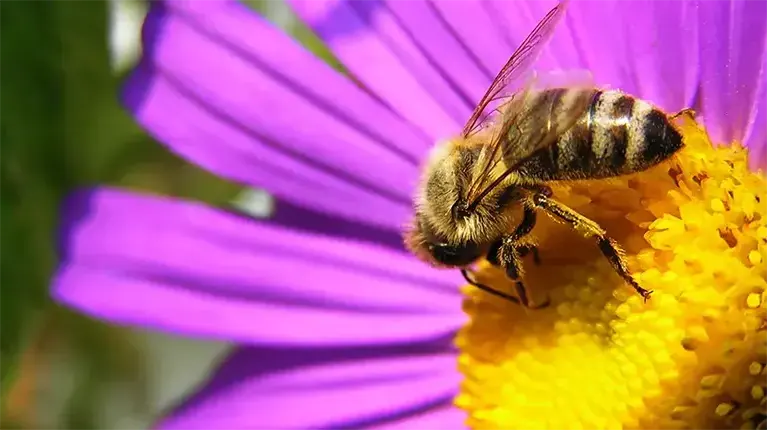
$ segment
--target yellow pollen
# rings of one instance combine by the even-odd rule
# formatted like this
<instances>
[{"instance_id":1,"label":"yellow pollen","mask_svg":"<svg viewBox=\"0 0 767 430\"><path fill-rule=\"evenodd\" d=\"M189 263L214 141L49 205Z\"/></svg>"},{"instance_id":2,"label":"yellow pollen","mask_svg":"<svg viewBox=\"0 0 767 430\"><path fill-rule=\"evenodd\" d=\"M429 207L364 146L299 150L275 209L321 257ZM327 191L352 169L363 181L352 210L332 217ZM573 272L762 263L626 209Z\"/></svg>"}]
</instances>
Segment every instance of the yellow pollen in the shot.
<instances>
[{"instance_id":1,"label":"yellow pollen","mask_svg":"<svg viewBox=\"0 0 767 430\"><path fill-rule=\"evenodd\" d=\"M655 291L647 303L611 269L594 242L541 214L533 235L538 243L541 265L535 265L531 257L524 258L524 281L533 305L550 297L551 305L543 309L529 310L465 285L464 309L471 319L455 339L461 352L457 365L465 377L454 403L468 413L467 426L476 429L756 428L764 425L767 403L767 179L763 173L748 170L747 152L741 145L713 146L703 128L686 118L679 123L686 145L673 159L645 172L613 180L560 184L554 188L556 198L601 225L625 250L629 265L640 286ZM513 294L514 288L501 271L484 262L478 266L477 280Z\"/></svg>"}]
</instances>

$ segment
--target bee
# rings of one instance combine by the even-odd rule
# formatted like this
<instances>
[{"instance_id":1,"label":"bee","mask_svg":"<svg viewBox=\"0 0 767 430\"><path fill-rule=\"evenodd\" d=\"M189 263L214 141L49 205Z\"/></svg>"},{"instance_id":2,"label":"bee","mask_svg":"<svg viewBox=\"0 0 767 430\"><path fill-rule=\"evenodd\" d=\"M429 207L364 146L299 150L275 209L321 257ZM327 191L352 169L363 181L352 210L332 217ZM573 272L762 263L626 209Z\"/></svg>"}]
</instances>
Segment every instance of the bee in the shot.
<instances>
[{"instance_id":1,"label":"bee","mask_svg":"<svg viewBox=\"0 0 767 430\"><path fill-rule=\"evenodd\" d=\"M616 90L601 90L585 79L565 85L548 85L530 69L563 16L568 4L564 0L551 9L516 50L494 80L457 138L435 145L426 162L414 202L415 217L405 233L405 244L412 253L436 267L459 268L468 282L487 292L530 308L539 308L549 304L548 298L537 306L531 305L522 278L520 258L531 252L538 262L537 248L525 238L535 226L538 212L542 212L571 226L594 240L615 271L646 300L652 292L641 287L629 272L621 247L596 223L554 199L549 182L608 178L643 171L669 158L683 146L681 133L672 125L675 116L692 112L686 109L674 115L668 115L648 102ZM515 286L516 297L472 280L468 267L482 257L502 269Z\"/></svg>"}]
</instances>

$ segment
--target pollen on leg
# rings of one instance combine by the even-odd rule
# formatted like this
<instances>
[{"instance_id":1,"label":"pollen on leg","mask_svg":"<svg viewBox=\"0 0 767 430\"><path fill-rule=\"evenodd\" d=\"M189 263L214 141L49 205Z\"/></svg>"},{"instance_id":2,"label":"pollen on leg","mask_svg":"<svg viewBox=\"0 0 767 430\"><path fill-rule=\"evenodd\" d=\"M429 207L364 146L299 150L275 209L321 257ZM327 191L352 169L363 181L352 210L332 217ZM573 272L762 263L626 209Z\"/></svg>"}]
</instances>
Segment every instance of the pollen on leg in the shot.
<instances>
[{"instance_id":1,"label":"pollen on leg","mask_svg":"<svg viewBox=\"0 0 767 430\"><path fill-rule=\"evenodd\" d=\"M567 184L554 189L554 197L600 224L625 251L631 273L641 288L655 291L647 302L609 266L595 244L560 224L542 220L533 232L544 259L539 267L525 260L525 283L532 303L551 297L551 305L544 309L530 310L466 286L464 308L471 320L459 333L455 342L460 349L459 368L465 377L455 404L468 412L467 426L485 429L548 428L758 428L765 421L767 362L767 205L767 180L762 173L749 171L746 150L739 145L713 146L704 130L688 119L682 126L686 146L675 159L640 174L617 180ZM480 265L477 277L496 288L513 294L513 286L500 271L488 264Z\"/></svg>"}]
</instances>

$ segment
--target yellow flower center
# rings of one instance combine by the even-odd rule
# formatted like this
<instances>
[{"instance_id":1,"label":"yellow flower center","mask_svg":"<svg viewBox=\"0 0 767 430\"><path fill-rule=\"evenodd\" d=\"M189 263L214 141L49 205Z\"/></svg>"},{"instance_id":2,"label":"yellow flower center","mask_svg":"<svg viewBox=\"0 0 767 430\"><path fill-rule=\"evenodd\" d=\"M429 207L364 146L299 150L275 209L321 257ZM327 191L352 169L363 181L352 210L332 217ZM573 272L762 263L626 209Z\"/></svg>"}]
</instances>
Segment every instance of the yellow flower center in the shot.
<instances>
[{"instance_id":1,"label":"yellow flower center","mask_svg":"<svg viewBox=\"0 0 767 430\"><path fill-rule=\"evenodd\" d=\"M562 225L543 219L533 232L539 244L541 265L526 257L524 280L533 304L551 298L551 306L538 310L526 309L466 285L464 307L471 319L455 339L460 350L459 367L465 378L455 404L468 412L467 426L477 429L674 428L764 428L767 378L767 177L747 168L747 152L740 144L713 147L704 129L688 120L679 123L687 146L671 160L648 171L615 180L563 184L554 188L556 198L603 226L624 248L636 281L654 293L647 303L612 270L593 242ZM501 271L485 263L478 268L477 280L508 292L515 291Z\"/></svg>"}]
</instances>

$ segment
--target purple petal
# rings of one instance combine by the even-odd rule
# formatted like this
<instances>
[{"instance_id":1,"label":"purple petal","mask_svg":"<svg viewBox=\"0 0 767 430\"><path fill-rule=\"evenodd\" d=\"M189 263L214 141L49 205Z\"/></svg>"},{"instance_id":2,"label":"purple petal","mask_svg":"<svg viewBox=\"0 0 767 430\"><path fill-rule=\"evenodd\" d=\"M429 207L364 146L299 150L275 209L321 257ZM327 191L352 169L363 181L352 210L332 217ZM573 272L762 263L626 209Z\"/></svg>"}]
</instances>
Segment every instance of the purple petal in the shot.
<instances>
[{"instance_id":1,"label":"purple petal","mask_svg":"<svg viewBox=\"0 0 767 430\"><path fill-rule=\"evenodd\" d=\"M461 40L457 38L455 33L433 5L423 1L406 2L395 0L386 0L377 10L387 9L405 31L419 47L441 73L446 76L448 80L454 83L455 89L468 98L468 104L458 119L463 123L469 116L477 101L481 98L499 69L497 64L493 69L484 67L478 53L473 51ZM479 4L475 3L472 7L466 9L478 9Z\"/></svg>"},{"instance_id":2,"label":"purple petal","mask_svg":"<svg viewBox=\"0 0 767 430\"><path fill-rule=\"evenodd\" d=\"M575 46L587 68L591 71L597 84L621 90L654 103L660 107L673 112L691 105L697 80L697 30L693 7L684 2L634 2L591 0L571 1L567 20Z\"/></svg>"},{"instance_id":3,"label":"purple petal","mask_svg":"<svg viewBox=\"0 0 767 430\"><path fill-rule=\"evenodd\" d=\"M617 56L627 61L637 85L636 95L652 102L668 112L675 112L691 106L699 83L697 6L694 2L678 1L655 1L621 1L618 6L618 11L623 19L622 37L606 38L611 40L622 41L623 45L612 44ZM618 62L617 58L605 57L606 62Z\"/></svg>"},{"instance_id":4,"label":"purple petal","mask_svg":"<svg viewBox=\"0 0 767 430\"><path fill-rule=\"evenodd\" d=\"M690 104L696 84L697 28L689 5L684 2L596 1L581 0L571 2L566 18L556 30L550 44L543 52L535 67L540 70L560 70L587 69L591 71L597 84L620 89L654 102L664 109L677 110ZM490 3L498 16L503 16L509 38L516 46L528 35L532 28L556 3L552 1L528 2L511 2L499 1ZM644 28L641 32L625 31L628 25ZM680 20L686 24L679 25Z\"/></svg>"},{"instance_id":5,"label":"purple petal","mask_svg":"<svg viewBox=\"0 0 767 430\"><path fill-rule=\"evenodd\" d=\"M700 45L702 108L702 115L709 133L716 142L728 143L734 140L742 141L748 132L749 120L754 117L756 107L765 101L757 99L757 92L762 71L767 43L767 1L741 1L727 1L701 1L699 8L701 29L706 29L700 32ZM760 125L755 122L755 127L764 127L764 121Z\"/></svg>"},{"instance_id":6,"label":"purple petal","mask_svg":"<svg viewBox=\"0 0 767 430\"><path fill-rule=\"evenodd\" d=\"M744 141L750 152L750 163L752 167L761 168L767 170L767 55L764 55L762 61L762 67L759 79L757 96Z\"/></svg>"},{"instance_id":7,"label":"purple petal","mask_svg":"<svg viewBox=\"0 0 767 430\"><path fill-rule=\"evenodd\" d=\"M354 76L402 116L411 120L434 140L451 136L459 130L472 108L470 101L451 88L450 79L456 80L461 69L452 71L448 74L424 49L422 42L408 32L408 26L389 10L388 6L379 1L351 2L340 0L290 0L297 13L330 47L334 53ZM459 88L476 88L483 82L475 67L469 64L466 77L460 80ZM427 40L428 43L446 43L444 38ZM433 31L440 29L431 23L423 23ZM413 2L405 2L409 6L418 6Z\"/></svg>"},{"instance_id":8,"label":"purple petal","mask_svg":"<svg viewBox=\"0 0 767 430\"><path fill-rule=\"evenodd\" d=\"M443 0L435 0L430 3L438 12L440 19L444 20L450 30L460 42L462 49L466 49L482 67L489 78L494 77L506 62L516 47L511 42L505 33L506 23L502 23L493 13L486 0L465 0L461 1ZM478 101L490 83L488 78L484 84L485 88L479 89ZM463 67L456 67L460 71Z\"/></svg>"},{"instance_id":9,"label":"purple petal","mask_svg":"<svg viewBox=\"0 0 767 430\"><path fill-rule=\"evenodd\" d=\"M178 153L222 176L266 188L280 196L315 209L391 228L398 228L409 215L411 191L417 178L417 162L432 142L346 79L307 52L291 39L234 1L154 3L145 25L145 57L126 87L126 103L144 127Z\"/></svg>"},{"instance_id":10,"label":"purple petal","mask_svg":"<svg viewBox=\"0 0 767 430\"><path fill-rule=\"evenodd\" d=\"M367 428L378 430L422 429L437 430L461 430L466 429L465 423L466 417L466 413L457 407L450 401L413 415L401 418L397 420L387 422L370 426Z\"/></svg>"},{"instance_id":11,"label":"purple petal","mask_svg":"<svg viewBox=\"0 0 767 430\"><path fill-rule=\"evenodd\" d=\"M491 0L483 3L505 32L511 46L507 56L511 56L513 52L529 34L540 20L558 3L554 0L525 1ZM545 71L579 69L587 69L587 64L581 57L574 40L573 32L567 19L562 21L554 33L548 46L543 49L540 57L535 65L535 69ZM574 6L571 2L570 9Z\"/></svg>"},{"instance_id":12,"label":"purple petal","mask_svg":"<svg viewBox=\"0 0 767 430\"><path fill-rule=\"evenodd\" d=\"M226 428L233 429L260 428L298 429L337 428L363 428L371 426L388 426L401 421L410 422L419 415L447 405L456 393L460 379L454 352L447 348L418 344L398 347L348 350L287 350L239 349L227 360L203 388L159 424L162 429ZM460 427L461 413L446 414L442 412L435 423L450 424L450 428Z\"/></svg>"},{"instance_id":13,"label":"purple petal","mask_svg":"<svg viewBox=\"0 0 767 430\"><path fill-rule=\"evenodd\" d=\"M566 20L570 27L575 44L587 67L593 74L597 84L617 88L632 94L638 94L638 88L636 76L631 68L626 50L626 42L623 35L627 32L626 26L629 21L624 16L621 11L624 1L593 1L585 0L571 3Z\"/></svg>"},{"instance_id":14,"label":"purple petal","mask_svg":"<svg viewBox=\"0 0 767 430\"><path fill-rule=\"evenodd\" d=\"M372 244L286 229L193 203L104 189L76 194L65 203L62 264L55 279L52 294L58 300L83 311L114 322L150 327L173 332L242 342L317 345L386 343L431 338L453 332L463 321L458 290L459 274L430 269L405 253Z\"/></svg>"}]
</instances>

